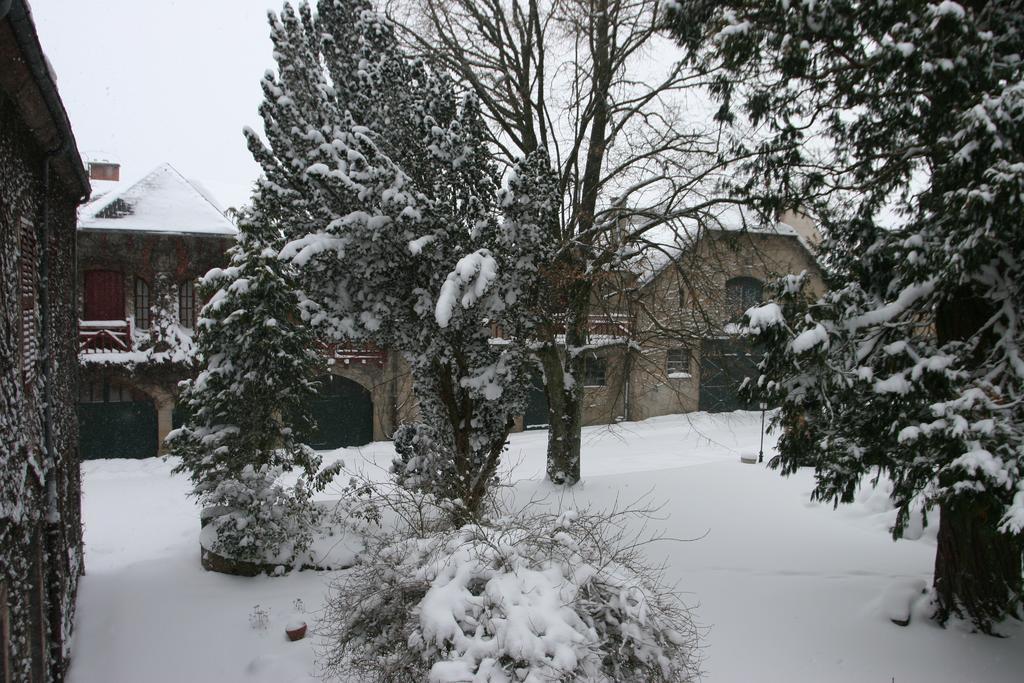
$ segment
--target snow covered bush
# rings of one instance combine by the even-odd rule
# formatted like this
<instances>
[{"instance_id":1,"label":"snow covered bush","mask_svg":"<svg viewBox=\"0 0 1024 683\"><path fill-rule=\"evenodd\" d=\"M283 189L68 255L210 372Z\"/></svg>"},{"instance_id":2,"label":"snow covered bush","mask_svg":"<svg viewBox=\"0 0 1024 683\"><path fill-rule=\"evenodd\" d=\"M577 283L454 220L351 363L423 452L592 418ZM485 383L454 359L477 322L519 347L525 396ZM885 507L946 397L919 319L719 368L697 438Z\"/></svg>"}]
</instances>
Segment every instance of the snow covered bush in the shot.
<instances>
[{"instance_id":1,"label":"snow covered bush","mask_svg":"<svg viewBox=\"0 0 1024 683\"><path fill-rule=\"evenodd\" d=\"M174 284L168 274L159 274L154 281L154 301L150 308L151 322L148 330L143 330L138 350L146 352L152 362L165 362L191 364L195 361L196 350L192 334L182 328L176 308Z\"/></svg>"},{"instance_id":2,"label":"snow covered bush","mask_svg":"<svg viewBox=\"0 0 1024 683\"><path fill-rule=\"evenodd\" d=\"M607 514L567 511L558 513L529 510L491 520L419 534L413 527L372 538L359 564L334 584L319 631L327 636L325 666L329 675L345 680L454 682L458 681L527 682L569 681L644 682L693 680L698 673L698 631L686 606L660 582L660 573L651 568L627 522L639 512L626 510Z\"/></svg>"},{"instance_id":3,"label":"snow covered bush","mask_svg":"<svg viewBox=\"0 0 1024 683\"><path fill-rule=\"evenodd\" d=\"M290 566L301 565L312 540L314 530L321 521L322 511L313 504L308 486L301 480L292 487L286 489L277 482L282 468L264 465L258 468L247 465L237 477L222 480L203 500L219 514L211 519L204 534L209 534L209 549L224 557L262 564L273 564Z\"/></svg>"},{"instance_id":4,"label":"snow covered bush","mask_svg":"<svg viewBox=\"0 0 1024 683\"><path fill-rule=\"evenodd\" d=\"M422 490L436 492L445 495L448 484L454 478L453 465L446 452L437 442L437 436L428 425L421 423L408 423L400 426L392 436L397 457L393 460L391 470L398 484L413 490Z\"/></svg>"},{"instance_id":5,"label":"snow covered bush","mask_svg":"<svg viewBox=\"0 0 1024 683\"><path fill-rule=\"evenodd\" d=\"M324 363L315 350L315 338L301 322L293 274L276 257L273 231L245 220L240 224L238 242L230 251L229 267L212 269L201 281L201 292L209 298L197 324L196 341L201 354L201 371L195 380L185 382L180 402L189 410L185 424L166 437L171 454L183 458L174 471L190 474L194 494L203 498L225 480L238 480L246 469L301 467L306 477L315 477L321 459L302 441L313 425L308 406L316 391L315 379L323 370Z\"/></svg>"}]
</instances>

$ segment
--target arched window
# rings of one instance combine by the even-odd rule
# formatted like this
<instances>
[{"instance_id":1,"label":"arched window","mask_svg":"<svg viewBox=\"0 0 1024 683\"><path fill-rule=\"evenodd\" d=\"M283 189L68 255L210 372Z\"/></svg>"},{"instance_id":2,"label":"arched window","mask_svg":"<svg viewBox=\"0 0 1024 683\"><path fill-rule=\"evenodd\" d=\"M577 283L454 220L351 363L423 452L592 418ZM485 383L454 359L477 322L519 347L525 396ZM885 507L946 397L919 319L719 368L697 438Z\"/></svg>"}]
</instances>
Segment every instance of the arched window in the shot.
<instances>
[{"instance_id":1,"label":"arched window","mask_svg":"<svg viewBox=\"0 0 1024 683\"><path fill-rule=\"evenodd\" d=\"M194 284L191 280L187 280L179 284L178 318L181 326L187 328L194 328L196 321L196 305Z\"/></svg>"},{"instance_id":2,"label":"arched window","mask_svg":"<svg viewBox=\"0 0 1024 683\"><path fill-rule=\"evenodd\" d=\"M135 324L137 328L149 328L151 322L150 299L150 289L148 283L140 277L136 276L134 280L134 287L133 291L134 303L134 314Z\"/></svg>"},{"instance_id":3,"label":"arched window","mask_svg":"<svg viewBox=\"0 0 1024 683\"><path fill-rule=\"evenodd\" d=\"M751 277L735 277L726 282L726 301L728 317L733 320L739 320L747 309L762 302L763 298L763 282Z\"/></svg>"}]
</instances>

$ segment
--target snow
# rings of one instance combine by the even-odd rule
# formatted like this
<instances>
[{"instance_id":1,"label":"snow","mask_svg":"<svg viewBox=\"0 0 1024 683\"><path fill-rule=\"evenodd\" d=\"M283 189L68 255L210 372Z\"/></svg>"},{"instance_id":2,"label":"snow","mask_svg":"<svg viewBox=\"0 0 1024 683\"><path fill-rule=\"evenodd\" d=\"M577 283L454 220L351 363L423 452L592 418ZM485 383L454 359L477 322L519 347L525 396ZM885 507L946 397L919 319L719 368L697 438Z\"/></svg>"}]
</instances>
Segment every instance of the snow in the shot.
<instances>
[{"instance_id":1,"label":"snow","mask_svg":"<svg viewBox=\"0 0 1024 683\"><path fill-rule=\"evenodd\" d=\"M951 16L957 19L963 19L965 16L965 9L959 4L950 0L943 0L943 2L929 8L932 14L937 17L942 16Z\"/></svg>"},{"instance_id":2,"label":"snow","mask_svg":"<svg viewBox=\"0 0 1024 683\"><path fill-rule=\"evenodd\" d=\"M188 180L169 164L163 163L135 184L125 187L120 184L93 197L80 211L78 229L103 230L127 230L131 231L236 235L236 228L222 212L207 190ZM128 208L128 212L112 217L101 215L105 209L123 208L118 201Z\"/></svg>"},{"instance_id":3,"label":"snow","mask_svg":"<svg viewBox=\"0 0 1024 683\"><path fill-rule=\"evenodd\" d=\"M818 322L815 326L802 332L794 338L790 344L791 349L795 353L800 354L817 346L822 345L827 349L829 341L827 331L823 325Z\"/></svg>"},{"instance_id":4,"label":"snow","mask_svg":"<svg viewBox=\"0 0 1024 683\"><path fill-rule=\"evenodd\" d=\"M583 483L568 492L543 482L545 432L514 433L504 462L516 481L513 491L521 502L544 496L548 505L577 509L643 500L662 507L653 526L673 538L651 546L652 559L667 562L669 582L675 582L707 631L703 667L708 681L896 681L903 683L943 681L1016 682L1024 665L1021 625L1007 626L1008 639L972 635L956 624L944 630L924 618L919 590L930 581L935 545L935 516L918 540L893 543L887 529L895 519L885 483L859 491L856 502L838 509L808 501L813 479L806 469L787 479L762 467L741 464L737 455L758 447L760 413L717 415L699 413L583 430ZM199 565L199 516L185 477L170 475L174 460L89 460L82 464L87 575L81 581L70 683L286 681L316 681L317 618L328 584L339 572L299 572L280 577L239 578L204 572ZM394 454L389 442L325 453L325 464L342 457L380 478ZM309 623L309 636L289 643L284 628L298 618ZM766 439L766 461L773 455L775 436ZM907 628L892 625L891 620L913 616Z\"/></svg>"},{"instance_id":5,"label":"snow","mask_svg":"<svg viewBox=\"0 0 1024 683\"><path fill-rule=\"evenodd\" d=\"M749 325L752 330L763 330L776 325L785 325L785 319L780 306L776 303L772 302L764 305L753 307L747 310L745 314L749 320Z\"/></svg>"},{"instance_id":6,"label":"snow","mask_svg":"<svg viewBox=\"0 0 1024 683\"><path fill-rule=\"evenodd\" d=\"M463 308L468 309L475 305L488 290L498 276L498 263L487 249L480 249L461 258L442 285L435 308L435 318L439 326L443 328L447 327L459 302Z\"/></svg>"}]
</instances>

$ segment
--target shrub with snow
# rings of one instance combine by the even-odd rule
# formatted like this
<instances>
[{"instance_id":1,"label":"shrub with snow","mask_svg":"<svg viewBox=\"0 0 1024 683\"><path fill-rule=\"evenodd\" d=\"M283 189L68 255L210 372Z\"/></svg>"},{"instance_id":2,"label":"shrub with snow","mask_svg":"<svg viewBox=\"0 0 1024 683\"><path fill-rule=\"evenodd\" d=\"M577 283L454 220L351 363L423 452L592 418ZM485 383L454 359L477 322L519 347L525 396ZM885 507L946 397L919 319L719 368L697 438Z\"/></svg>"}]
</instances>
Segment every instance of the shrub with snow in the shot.
<instances>
[{"instance_id":1,"label":"shrub with snow","mask_svg":"<svg viewBox=\"0 0 1024 683\"><path fill-rule=\"evenodd\" d=\"M308 487L301 479L294 487L286 488L277 482L282 468L265 466L255 469L251 465L245 467L238 478L228 478L219 482L216 487L205 499L211 506L222 509L222 513L212 519L208 528L212 528L211 537L207 547L219 555L233 559L265 564L293 565L300 564L313 539L313 532L321 520L322 512L314 504Z\"/></svg>"},{"instance_id":2,"label":"shrub with snow","mask_svg":"<svg viewBox=\"0 0 1024 683\"><path fill-rule=\"evenodd\" d=\"M336 583L319 630L329 638L325 662L328 673L343 680L409 681L426 680L442 683L458 681L687 681L698 673L697 643L700 635L685 605L661 583L625 522L640 512L627 510L607 514L529 511L491 521L422 534L406 531L373 538L360 564Z\"/></svg>"},{"instance_id":3,"label":"shrub with snow","mask_svg":"<svg viewBox=\"0 0 1024 683\"><path fill-rule=\"evenodd\" d=\"M391 470L398 484L411 490L420 490L440 493L447 488L446 481L454 477L453 463L438 443L436 434L430 426L422 423L407 423L400 426L393 435L393 440L396 456L392 463Z\"/></svg>"}]
</instances>

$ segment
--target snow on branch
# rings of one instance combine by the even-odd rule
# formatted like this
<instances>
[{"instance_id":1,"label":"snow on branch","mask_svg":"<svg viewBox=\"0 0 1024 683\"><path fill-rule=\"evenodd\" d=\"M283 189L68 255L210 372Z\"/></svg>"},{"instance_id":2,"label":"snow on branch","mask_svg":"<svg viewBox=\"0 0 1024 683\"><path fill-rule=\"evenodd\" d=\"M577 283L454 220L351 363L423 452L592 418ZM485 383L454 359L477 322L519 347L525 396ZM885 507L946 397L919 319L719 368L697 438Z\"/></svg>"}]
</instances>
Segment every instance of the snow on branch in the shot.
<instances>
[{"instance_id":1,"label":"snow on branch","mask_svg":"<svg viewBox=\"0 0 1024 683\"><path fill-rule=\"evenodd\" d=\"M471 254L462 257L448 276L441 289L435 309L435 319L442 328L447 327L453 315L458 301L466 310L480 300L497 277L498 273L497 262L488 249L481 249Z\"/></svg>"}]
</instances>

